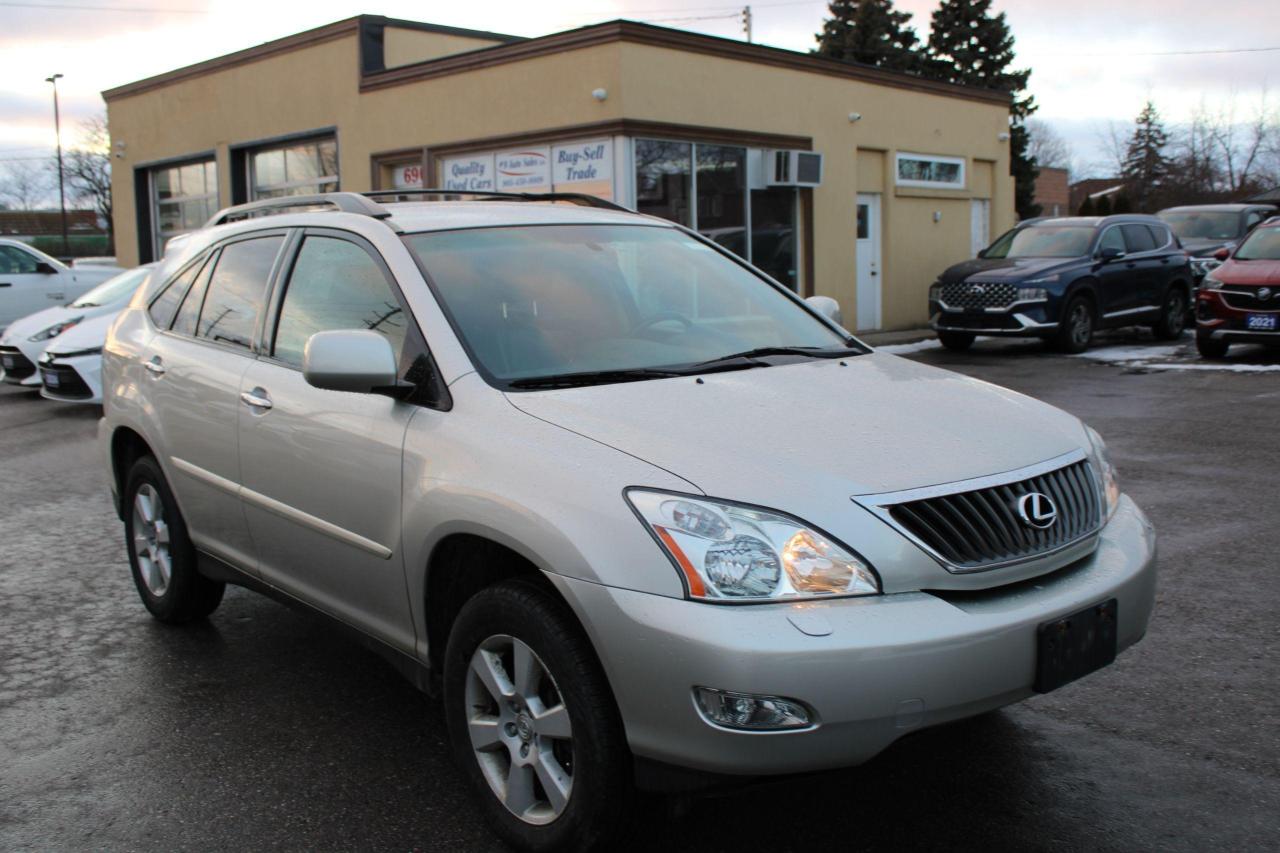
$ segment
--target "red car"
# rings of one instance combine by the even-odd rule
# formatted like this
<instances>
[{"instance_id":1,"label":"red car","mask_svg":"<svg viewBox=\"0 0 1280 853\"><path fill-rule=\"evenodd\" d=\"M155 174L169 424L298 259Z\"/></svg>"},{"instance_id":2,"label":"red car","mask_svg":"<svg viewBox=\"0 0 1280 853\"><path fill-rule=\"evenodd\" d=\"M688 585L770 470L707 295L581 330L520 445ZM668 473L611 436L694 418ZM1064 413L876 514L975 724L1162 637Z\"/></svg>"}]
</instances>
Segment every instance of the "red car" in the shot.
<instances>
[{"instance_id":1,"label":"red car","mask_svg":"<svg viewBox=\"0 0 1280 853\"><path fill-rule=\"evenodd\" d=\"M1223 248L1215 255L1225 263L1206 274L1196 298L1196 342L1198 351L1204 358L1223 358L1232 343L1259 343L1280 347L1280 217L1274 217L1258 227L1231 252Z\"/></svg>"}]
</instances>

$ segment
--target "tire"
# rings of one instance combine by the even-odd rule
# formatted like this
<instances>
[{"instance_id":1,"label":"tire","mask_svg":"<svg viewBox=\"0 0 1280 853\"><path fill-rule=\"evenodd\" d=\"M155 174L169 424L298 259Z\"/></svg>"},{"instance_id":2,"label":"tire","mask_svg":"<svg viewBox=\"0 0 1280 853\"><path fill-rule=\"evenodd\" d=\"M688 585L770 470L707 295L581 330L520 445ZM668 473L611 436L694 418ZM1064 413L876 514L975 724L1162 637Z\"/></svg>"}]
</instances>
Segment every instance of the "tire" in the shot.
<instances>
[{"instance_id":1,"label":"tire","mask_svg":"<svg viewBox=\"0 0 1280 853\"><path fill-rule=\"evenodd\" d=\"M529 851L604 849L625 826L635 797L631 757L620 718L602 669L589 642L565 604L527 581L506 581L478 592L462 607L450 634L445 655L444 682L445 715L456 760L479 798L491 826L507 844ZM517 690L517 653L527 662L534 677ZM545 724L570 737L547 736ZM554 786L564 795L559 804L549 792ZM511 789L514 769L524 781Z\"/></svg>"},{"instance_id":2,"label":"tire","mask_svg":"<svg viewBox=\"0 0 1280 853\"><path fill-rule=\"evenodd\" d=\"M177 504L157 461L153 457L143 456L135 461L127 476L124 501L126 544L134 582L146 608L156 619L167 623L180 624L207 617L219 606L226 584L207 579L197 571L196 554Z\"/></svg>"},{"instance_id":3,"label":"tire","mask_svg":"<svg viewBox=\"0 0 1280 853\"><path fill-rule=\"evenodd\" d=\"M1221 359L1225 357L1230 347L1230 342L1223 340L1216 340L1207 335L1198 333L1196 336L1196 346L1199 353L1203 358L1210 359Z\"/></svg>"},{"instance_id":4,"label":"tire","mask_svg":"<svg viewBox=\"0 0 1280 853\"><path fill-rule=\"evenodd\" d=\"M1180 286L1175 286L1170 289L1162 305L1160 318L1152 327L1155 337L1160 340L1176 340L1181 337L1186 328L1188 296L1185 290Z\"/></svg>"},{"instance_id":5,"label":"tire","mask_svg":"<svg viewBox=\"0 0 1280 853\"><path fill-rule=\"evenodd\" d=\"M975 341L976 335L972 333L949 331L938 331L938 338L944 347L953 351L964 351L970 348Z\"/></svg>"},{"instance_id":6,"label":"tire","mask_svg":"<svg viewBox=\"0 0 1280 853\"><path fill-rule=\"evenodd\" d=\"M1069 301L1060 315L1060 326L1054 338L1055 347L1062 352L1071 353L1081 353L1087 349L1092 339L1096 324L1095 313L1091 302L1084 297L1076 296Z\"/></svg>"}]
</instances>

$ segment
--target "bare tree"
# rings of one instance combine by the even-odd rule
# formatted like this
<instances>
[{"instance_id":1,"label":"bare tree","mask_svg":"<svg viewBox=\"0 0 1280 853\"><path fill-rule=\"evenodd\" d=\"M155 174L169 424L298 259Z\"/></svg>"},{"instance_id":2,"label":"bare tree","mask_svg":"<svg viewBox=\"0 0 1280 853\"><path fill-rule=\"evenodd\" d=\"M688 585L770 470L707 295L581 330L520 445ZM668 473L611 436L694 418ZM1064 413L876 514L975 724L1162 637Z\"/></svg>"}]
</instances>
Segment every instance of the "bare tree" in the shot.
<instances>
[{"instance_id":1,"label":"bare tree","mask_svg":"<svg viewBox=\"0 0 1280 853\"><path fill-rule=\"evenodd\" d=\"M1039 167L1070 169L1072 161L1072 152L1068 143L1052 126L1042 119L1031 118L1027 123L1027 129L1029 136L1029 153Z\"/></svg>"},{"instance_id":2,"label":"bare tree","mask_svg":"<svg viewBox=\"0 0 1280 853\"><path fill-rule=\"evenodd\" d=\"M26 211L39 209L47 204L50 191L49 176L43 164L34 161L17 160L0 164L0 204L10 209Z\"/></svg>"},{"instance_id":3,"label":"bare tree","mask_svg":"<svg viewBox=\"0 0 1280 853\"><path fill-rule=\"evenodd\" d=\"M73 201L90 204L94 210L106 222L109 250L113 246L110 141L105 115L99 115L82 122L80 126L81 136L79 144L67 152L64 158L64 173Z\"/></svg>"},{"instance_id":4,"label":"bare tree","mask_svg":"<svg viewBox=\"0 0 1280 853\"><path fill-rule=\"evenodd\" d=\"M1103 154L1103 162L1095 165L1102 171L1108 172L1112 175L1119 176L1123 170L1128 148L1128 142L1133 130L1133 123L1120 123L1114 120L1108 120L1106 124L1095 131Z\"/></svg>"},{"instance_id":5,"label":"bare tree","mask_svg":"<svg viewBox=\"0 0 1280 853\"><path fill-rule=\"evenodd\" d=\"M1172 188L1180 203L1201 203L1215 201L1237 201L1253 193L1280 185L1280 115L1264 91L1250 118L1240 120L1237 100L1234 96L1223 101L1219 107L1211 110L1203 103L1195 110L1189 123L1177 129L1174 135L1174 166Z\"/></svg>"}]
</instances>

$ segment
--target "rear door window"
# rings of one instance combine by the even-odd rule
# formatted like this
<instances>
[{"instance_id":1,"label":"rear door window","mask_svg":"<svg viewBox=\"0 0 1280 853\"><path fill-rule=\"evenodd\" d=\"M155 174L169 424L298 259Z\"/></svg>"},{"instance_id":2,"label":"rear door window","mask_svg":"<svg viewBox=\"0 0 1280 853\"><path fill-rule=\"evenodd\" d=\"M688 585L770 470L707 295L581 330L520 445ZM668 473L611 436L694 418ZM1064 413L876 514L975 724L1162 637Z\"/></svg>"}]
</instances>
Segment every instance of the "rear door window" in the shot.
<instances>
[{"instance_id":1,"label":"rear door window","mask_svg":"<svg viewBox=\"0 0 1280 853\"><path fill-rule=\"evenodd\" d=\"M194 336L197 326L197 321L207 288L209 279L217 260L215 255L210 258L201 269L197 264L199 275L188 289L184 299L175 315L172 329L177 333L190 336Z\"/></svg>"},{"instance_id":2,"label":"rear door window","mask_svg":"<svg viewBox=\"0 0 1280 853\"><path fill-rule=\"evenodd\" d=\"M168 329L173 321L175 312L196 276L201 269L206 259L200 259L190 265L177 276L170 280L152 301L148 309L152 320L159 329Z\"/></svg>"},{"instance_id":3,"label":"rear door window","mask_svg":"<svg viewBox=\"0 0 1280 853\"><path fill-rule=\"evenodd\" d=\"M1155 249L1156 245L1150 230L1145 225L1137 224L1127 224L1119 227L1122 232L1127 253L1132 254L1151 251Z\"/></svg>"},{"instance_id":4,"label":"rear door window","mask_svg":"<svg viewBox=\"0 0 1280 853\"><path fill-rule=\"evenodd\" d=\"M257 321L263 307L265 290L275 261L284 240L283 234L236 241L224 247L211 276L197 326L196 336L234 347L251 349Z\"/></svg>"}]
</instances>

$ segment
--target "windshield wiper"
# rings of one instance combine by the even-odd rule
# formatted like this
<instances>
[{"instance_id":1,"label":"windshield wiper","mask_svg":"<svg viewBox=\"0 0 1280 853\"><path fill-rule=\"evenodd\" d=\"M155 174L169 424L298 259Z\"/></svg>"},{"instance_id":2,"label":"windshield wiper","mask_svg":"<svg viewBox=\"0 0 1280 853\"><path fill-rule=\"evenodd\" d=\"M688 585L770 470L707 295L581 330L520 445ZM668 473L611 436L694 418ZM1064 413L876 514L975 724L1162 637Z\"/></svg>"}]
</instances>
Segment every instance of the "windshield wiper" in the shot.
<instances>
[{"instance_id":1,"label":"windshield wiper","mask_svg":"<svg viewBox=\"0 0 1280 853\"><path fill-rule=\"evenodd\" d=\"M815 358L838 358L862 354L863 350L850 347L836 350L814 347L790 346L765 346L723 356L694 364L693 368L705 368L740 361L749 361L765 356L788 355L797 355ZM758 365L767 366L762 362L753 362Z\"/></svg>"},{"instance_id":2,"label":"windshield wiper","mask_svg":"<svg viewBox=\"0 0 1280 853\"><path fill-rule=\"evenodd\" d=\"M668 378L688 375L687 371L659 368L634 368L592 371L518 378L507 382L509 387L527 389L565 388L643 380L658 378Z\"/></svg>"}]
</instances>

